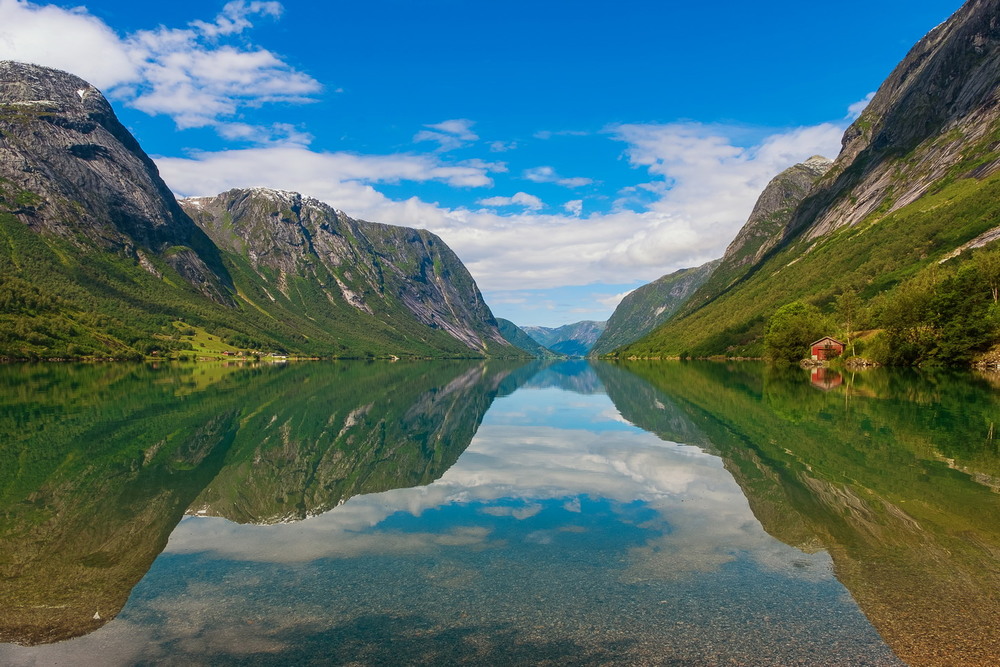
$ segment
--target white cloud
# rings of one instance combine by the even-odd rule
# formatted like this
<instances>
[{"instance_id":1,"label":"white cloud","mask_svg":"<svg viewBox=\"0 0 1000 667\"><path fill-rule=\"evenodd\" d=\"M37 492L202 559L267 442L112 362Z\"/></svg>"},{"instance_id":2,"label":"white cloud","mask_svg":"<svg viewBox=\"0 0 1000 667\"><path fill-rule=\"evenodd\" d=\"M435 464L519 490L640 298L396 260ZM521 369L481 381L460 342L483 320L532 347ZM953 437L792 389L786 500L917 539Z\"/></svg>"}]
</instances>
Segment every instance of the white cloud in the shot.
<instances>
[{"instance_id":1,"label":"white cloud","mask_svg":"<svg viewBox=\"0 0 1000 667\"><path fill-rule=\"evenodd\" d=\"M267 15L277 18L282 14L283 8L279 2L247 2L240 0L236 0L226 4L213 23L208 23L198 20L190 22L192 26L208 37L216 37L239 33L253 26L248 17L256 14Z\"/></svg>"},{"instance_id":2,"label":"white cloud","mask_svg":"<svg viewBox=\"0 0 1000 667\"><path fill-rule=\"evenodd\" d=\"M419 131L413 138L414 143L427 141L438 142L440 151L448 151L456 149L480 138L470 129L475 122L467 119L455 119L423 126L431 129Z\"/></svg>"},{"instance_id":3,"label":"white cloud","mask_svg":"<svg viewBox=\"0 0 1000 667\"><path fill-rule=\"evenodd\" d=\"M138 68L119 36L104 23L81 8L67 10L52 5L43 6L20 0L0 0L0 58L44 65L75 73L100 88L107 88L124 83L137 81L139 76Z\"/></svg>"},{"instance_id":4,"label":"white cloud","mask_svg":"<svg viewBox=\"0 0 1000 667\"><path fill-rule=\"evenodd\" d=\"M491 152L505 152L513 150L517 147L517 143L513 141L508 142L500 141L492 141L489 146Z\"/></svg>"},{"instance_id":5,"label":"white cloud","mask_svg":"<svg viewBox=\"0 0 1000 667\"><path fill-rule=\"evenodd\" d=\"M538 183L554 183L561 186L572 188L588 185L594 183L593 179L582 177L565 178L558 175L553 167L549 166L541 166L534 168L528 169L523 173L524 178L530 181Z\"/></svg>"},{"instance_id":6,"label":"white cloud","mask_svg":"<svg viewBox=\"0 0 1000 667\"><path fill-rule=\"evenodd\" d=\"M583 205L583 200L572 200L563 204L563 208L566 212L575 217L579 217L582 213Z\"/></svg>"},{"instance_id":7,"label":"white cloud","mask_svg":"<svg viewBox=\"0 0 1000 667\"><path fill-rule=\"evenodd\" d=\"M312 142L313 136L309 133L301 130L290 124L282 123L275 123L268 127L234 122L223 124L217 128L220 135L225 138L252 142L259 144L293 145L306 146Z\"/></svg>"},{"instance_id":8,"label":"white cloud","mask_svg":"<svg viewBox=\"0 0 1000 667\"><path fill-rule=\"evenodd\" d=\"M108 91L109 96L147 113L169 115L180 128L214 126L223 136L270 143L281 137L288 128L257 127L251 132L245 124L232 121L240 109L273 102L296 103L309 101L320 89L318 81L297 71L275 54L241 40L239 45L220 43L221 38L240 34L252 26L251 16L279 17L282 6L276 2L229 2L212 22L194 21L186 28L161 28L140 31L122 37L83 8L69 10L17 0L0 0L0 58L30 62L69 71ZM300 141L307 135L297 132L296 139Z\"/></svg>"},{"instance_id":9,"label":"white cloud","mask_svg":"<svg viewBox=\"0 0 1000 667\"><path fill-rule=\"evenodd\" d=\"M868 93L863 99L848 106L848 113L846 117L850 122L858 119L874 97L876 93L874 91Z\"/></svg>"},{"instance_id":10,"label":"white cloud","mask_svg":"<svg viewBox=\"0 0 1000 667\"><path fill-rule=\"evenodd\" d=\"M606 307L613 310L620 304L623 299L635 290L629 290L613 295L594 295L597 301Z\"/></svg>"},{"instance_id":11,"label":"white cloud","mask_svg":"<svg viewBox=\"0 0 1000 667\"><path fill-rule=\"evenodd\" d=\"M523 192L519 192L510 197L497 196L479 200L478 203L485 206L496 207L502 207L514 205L518 205L534 211L544 208L544 203L537 197Z\"/></svg>"},{"instance_id":12,"label":"white cloud","mask_svg":"<svg viewBox=\"0 0 1000 667\"><path fill-rule=\"evenodd\" d=\"M618 126L610 134L627 145L626 154L632 165L645 171L653 180L638 188L648 192L653 200L638 210L623 209L581 217L571 214L547 214L531 207L501 215L488 209L450 208L412 198L396 202L376 190L379 183L406 181L440 181L459 188L492 186L489 162L446 163L439 154L370 156L317 152L301 147L274 147L199 154L186 158L157 158L157 163L166 182L181 195L211 195L233 187L261 185L301 192L323 200L357 218L428 229L440 235L457 252L485 292L549 288L602 282L618 284L652 280L676 269L698 265L718 257L742 225L767 182L780 171L817 153L834 157L843 127L827 124L772 134L750 147L740 147L728 139L724 128L690 124Z\"/></svg>"},{"instance_id":13,"label":"white cloud","mask_svg":"<svg viewBox=\"0 0 1000 667\"><path fill-rule=\"evenodd\" d=\"M302 146L283 145L208 153L196 153L189 157L157 157L156 162L164 179L176 193L182 196L213 195L235 187L264 186L296 191L321 199L358 217L398 224L408 219L416 226L426 226L440 216L438 207L412 199L396 203L377 191L373 186L382 183L439 181L455 187L480 187L493 185L485 167L444 164L433 156L406 154L380 155L360 155L342 152L334 153L312 151Z\"/></svg>"}]
</instances>

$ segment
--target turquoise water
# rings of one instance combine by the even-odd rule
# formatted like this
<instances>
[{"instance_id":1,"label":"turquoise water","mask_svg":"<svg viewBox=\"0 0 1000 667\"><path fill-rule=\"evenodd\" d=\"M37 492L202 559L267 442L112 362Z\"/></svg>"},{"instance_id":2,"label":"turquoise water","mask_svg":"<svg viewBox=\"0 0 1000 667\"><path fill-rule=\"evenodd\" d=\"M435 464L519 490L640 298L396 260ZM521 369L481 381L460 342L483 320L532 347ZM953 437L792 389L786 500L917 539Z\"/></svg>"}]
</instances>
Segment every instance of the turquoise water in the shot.
<instances>
[{"instance_id":1,"label":"turquoise water","mask_svg":"<svg viewBox=\"0 0 1000 667\"><path fill-rule=\"evenodd\" d=\"M133 411L120 395L113 427L87 422L95 407L80 387L47 404L32 403L32 415L46 415L53 455L4 478L8 504L3 536L18 557L6 559L6 598L37 621L2 616L7 641L0 649L3 664L597 664L896 665L920 655L904 631L887 630L889 611L923 634L922 616L898 590L872 591L871 576L905 589L911 576L927 586L912 595L928 598L930 569L979 569L977 587L994 584L997 564L981 553L964 553L948 564L938 561L955 533L989 555L996 533L997 490L988 485L997 460L980 447L963 458L931 451L937 426L884 424L875 404L902 401L873 375L864 392L857 378L832 392L812 388L807 375L774 378L755 365L733 370L688 365L624 367L573 362L549 367L486 364L311 366L233 371L198 384L187 369L134 370L109 380L104 369L88 381L138 397ZM875 433L881 466L929 465L919 476L947 474L937 497L899 521L893 508L906 507L905 481L887 469L888 489L861 478L855 429ZM962 378L968 397L982 395L977 417L992 411L990 387ZM909 522L917 522L931 556L914 555ZM957 527L965 503L975 503L985 518ZM71 607L84 598L78 612L45 616L41 607ZM63 549L38 534L46 527L63 536ZM993 605L994 591L960 603ZM904 384L910 397L926 378L908 378ZM886 564L886 553L906 554L895 568ZM80 441L104 433L103 445ZM32 567L49 581L30 581Z\"/></svg>"}]
</instances>

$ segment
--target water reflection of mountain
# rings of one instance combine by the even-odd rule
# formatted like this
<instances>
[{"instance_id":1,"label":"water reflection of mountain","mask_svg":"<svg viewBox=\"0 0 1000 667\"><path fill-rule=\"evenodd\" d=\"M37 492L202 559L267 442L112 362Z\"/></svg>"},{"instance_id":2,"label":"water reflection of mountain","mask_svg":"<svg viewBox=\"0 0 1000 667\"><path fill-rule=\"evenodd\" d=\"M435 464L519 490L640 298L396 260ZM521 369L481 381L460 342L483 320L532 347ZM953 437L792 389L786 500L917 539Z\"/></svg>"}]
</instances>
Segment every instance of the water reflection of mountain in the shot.
<instances>
[{"instance_id":1,"label":"water reflection of mountain","mask_svg":"<svg viewBox=\"0 0 1000 667\"><path fill-rule=\"evenodd\" d=\"M994 665L1000 655L1000 459L994 426L1000 415L1000 396L984 381L962 374L927 375L881 370L844 378L844 385L814 392L802 371L766 371L754 365L640 363L621 366L598 365L598 371L619 411L630 421L670 439L683 441L692 432L708 436L747 496L757 518L771 535L806 551L826 548L834 559L836 573L893 650L909 664ZM678 406L690 422L683 427L666 420L657 404Z\"/></svg>"},{"instance_id":2,"label":"water reflection of mountain","mask_svg":"<svg viewBox=\"0 0 1000 667\"><path fill-rule=\"evenodd\" d=\"M0 367L0 384L5 408L0 415L0 576L0 640L31 644L60 640L90 632L114 617L163 547L176 523L189 511L217 514L243 522L265 522L298 518L330 508L354 494L428 483L441 475L466 448L495 395L511 391L528 376L512 365L458 362L420 364L316 364L246 369L215 366L179 367L51 365Z\"/></svg>"},{"instance_id":3,"label":"water reflection of mountain","mask_svg":"<svg viewBox=\"0 0 1000 667\"><path fill-rule=\"evenodd\" d=\"M598 376L589 362L581 359L577 360L546 362L539 363L536 370L525 384L525 388L543 389L548 388L557 388L567 391L585 395L598 394L604 394L605 390Z\"/></svg>"}]
</instances>

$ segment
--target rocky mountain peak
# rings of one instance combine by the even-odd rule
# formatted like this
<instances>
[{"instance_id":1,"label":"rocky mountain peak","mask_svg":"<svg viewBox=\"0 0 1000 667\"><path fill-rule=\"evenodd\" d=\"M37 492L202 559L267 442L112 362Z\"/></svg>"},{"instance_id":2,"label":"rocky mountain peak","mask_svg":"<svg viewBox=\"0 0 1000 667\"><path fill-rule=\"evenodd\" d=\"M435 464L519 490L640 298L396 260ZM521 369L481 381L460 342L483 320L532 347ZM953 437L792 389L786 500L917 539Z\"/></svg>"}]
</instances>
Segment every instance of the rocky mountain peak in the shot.
<instances>
[{"instance_id":1,"label":"rocky mountain peak","mask_svg":"<svg viewBox=\"0 0 1000 667\"><path fill-rule=\"evenodd\" d=\"M257 187L233 189L212 197L197 197L181 200L181 205L220 248L244 258L261 283L267 282L268 299L275 300L279 293L291 302L301 298L303 292L318 287L323 300L310 300L299 305L314 311L344 305L369 317L385 318L402 308L406 315L435 330L441 330L474 351L484 353L494 347L508 347L469 272L441 238L423 230L355 220L323 202L294 192Z\"/></svg>"},{"instance_id":2,"label":"rocky mountain peak","mask_svg":"<svg viewBox=\"0 0 1000 667\"><path fill-rule=\"evenodd\" d=\"M880 87L868 106L844 134L842 151L822 184L797 213L789 228L791 234L804 229L810 239L847 225L853 225L875 213L885 216L917 200L945 178L986 177L1000 168L1000 154L997 150L996 134L1000 126L1000 0L969 0L949 20L933 29L916 44Z\"/></svg>"},{"instance_id":3,"label":"rocky mountain peak","mask_svg":"<svg viewBox=\"0 0 1000 667\"><path fill-rule=\"evenodd\" d=\"M0 62L0 91L4 104L58 108L65 112L75 110L83 114L113 114L111 107L100 91L84 80L69 73L33 64L5 60Z\"/></svg>"},{"instance_id":4,"label":"rocky mountain peak","mask_svg":"<svg viewBox=\"0 0 1000 667\"><path fill-rule=\"evenodd\" d=\"M0 62L0 208L37 232L61 237L83 251L92 247L119 253L131 258L154 274L158 272L149 257L158 256L201 292L219 303L231 303L227 288L231 281L214 246L181 210L150 159L117 118L105 97L85 80L65 72L36 65L7 61Z\"/></svg>"},{"instance_id":5,"label":"rocky mountain peak","mask_svg":"<svg viewBox=\"0 0 1000 667\"><path fill-rule=\"evenodd\" d=\"M821 155L813 155L810 158L796 166L813 172L818 177L823 175L830 169L834 162L833 160Z\"/></svg>"},{"instance_id":6,"label":"rocky mountain peak","mask_svg":"<svg viewBox=\"0 0 1000 667\"><path fill-rule=\"evenodd\" d=\"M834 162L826 157L815 155L804 162L788 168L773 178L761 193L746 223L728 247L723 258L723 265L741 266L755 264L782 239L787 224L791 218L795 208L808 194L816 182L829 171Z\"/></svg>"}]
</instances>

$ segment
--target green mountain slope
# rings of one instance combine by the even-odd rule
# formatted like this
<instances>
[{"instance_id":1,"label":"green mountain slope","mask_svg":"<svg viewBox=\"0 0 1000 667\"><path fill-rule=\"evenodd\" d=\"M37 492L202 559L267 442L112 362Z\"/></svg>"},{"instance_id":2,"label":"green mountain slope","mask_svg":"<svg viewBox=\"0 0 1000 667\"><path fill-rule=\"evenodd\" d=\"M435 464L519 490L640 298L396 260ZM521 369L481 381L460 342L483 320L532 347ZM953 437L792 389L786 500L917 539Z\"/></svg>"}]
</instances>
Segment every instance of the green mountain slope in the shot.
<instances>
[{"instance_id":1,"label":"green mountain slope","mask_svg":"<svg viewBox=\"0 0 1000 667\"><path fill-rule=\"evenodd\" d=\"M232 190L214 197L204 197L181 200L182 207L219 247L234 279L239 299L257 310L281 315L276 319L296 318L302 325L327 331L334 338L373 338L388 346L398 346L403 353L440 351L463 354L511 351L470 274L455 254L438 237L426 231L355 220L317 200L294 193L261 188Z\"/></svg>"},{"instance_id":2,"label":"green mountain slope","mask_svg":"<svg viewBox=\"0 0 1000 667\"><path fill-rule=\"evenodd\" d=\"M916 347L904 360L937 359L957 362L989 347L995 338L996 328L971 336L946 331L958 320L986 322L987 301L992 301L987 272L968 269L969 250L986 245L1000 236L1000 179L1000 108L994 102L1000 94L1000 0L978 0L968 3L947 22L931 31L911 52L884 83L865 112L845 133L843 150L831 169L822 176L773 241L772 246L731 285L703 302L694 302L651 335L619 351L623 356L696 355L758 355L763 352L762 339L768 318L780 307L796 299L811 303L833 316L836 295L856 292L861 300L863 325L888 329L892 347L902 342ZM925 319L903 325L895 308L920 289L930 304ZM950 350L948 336L966 337L962 350ZM956 291L956 281L968 284L964 291ZM831 329L844 326L833 317Z\"/></svg>"},{"instance_id":3,"label":"green mountain slope","mask_svg":"<svg viewBox=\"0 0 1000 667\"><path fill-rule=\"evenodd\" d=\"M716 260L697 267L680 270L662 277L629 293L616 308L600 337L589 353L593 355L607 354L616 348L638 340L674 315L687 301L710 277L721 261Z\"/></svg>"},{"instance_id":4,"label":"green mountain slope","mask_svg":"<svg viewBox=\"0 0 1000 667\"><path fill-rule=\"evenodd\" d=\"M538 343L513 322L497 317L498 327L504 338L514 346L536 358L557 358L559 355Z\"/></svg>"},{"instance_id":5,"label":"green mountain slope","mask_svg":"<svg viewBox=\"0 0 1000 667\"><path fill-rule=\"evenodd\" d=\"M190 353L191 341L180 333L195 330L223 348L331 356L478 356L510 350L469 273L443 241L425 231L354 221L320 203L293 194L259 190L237 191L204 200L197 225L178 205L153 164L118 120L102 94L77 76L38 66L0 61L0 358L131 357Z\"/></svg>"}]
</instances>

